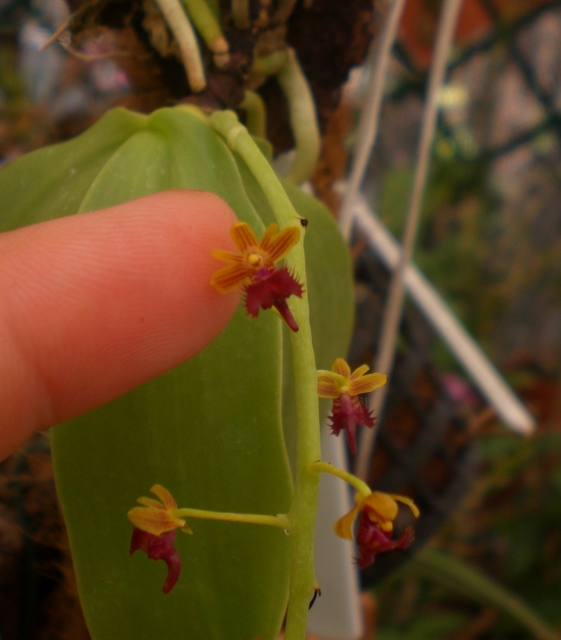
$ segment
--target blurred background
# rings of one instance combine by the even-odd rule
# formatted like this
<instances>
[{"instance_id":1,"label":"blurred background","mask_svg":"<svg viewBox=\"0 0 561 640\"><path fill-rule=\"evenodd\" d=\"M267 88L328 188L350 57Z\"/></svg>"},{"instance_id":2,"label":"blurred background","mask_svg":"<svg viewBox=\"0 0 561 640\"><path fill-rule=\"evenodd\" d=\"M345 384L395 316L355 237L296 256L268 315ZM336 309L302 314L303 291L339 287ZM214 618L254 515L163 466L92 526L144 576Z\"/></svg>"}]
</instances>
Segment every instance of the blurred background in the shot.
<instances>
[{"instance_id":1,"label":"blurred background","mask_svg":"<svg viewBox=\"0 0 561 640\"><path fill-rule=\"evenodd\" d=\"M557 638L561 625L561 86L561 2L544 0L464 0L446 83L440 95L440 113L414 260L535 416L538 428L531 438L510 433L466 379L448 349L427 327L418 311L406 308L396 369L384 428L403 449L428 425L430 410L441 397L448 408L440 424L438 464L432 459L422 479L433 487L441 483L443 496L461 462L462 485L428 529L412 558L364 578L367 638L431 640ZM73 11L61 0L0 0L0 163L5 163L27 151L77 135L116 103L139 107L139 82L123 59L131 54L105 29L77 43L55 33ZM48 442L40 436L2 466L0 481L0 631L4 640L88 638L76 605L63 528L58 516L48 458ZM401 234L411 186L433 45L441 6L439 0L408 0L392 55L377 145L369 163L363 194L396 238ZM319 196L335 214L354 143L367 70L353 66L347 84L322 122L325 149L313 182ZM352 249L357 277L357 329L351 352L357 360L372 353L388 276L356 237ZM374 482L389 472L382 440L372 467ZM404 409L404 396L415 409L413 419ZM405 484L410 494L419 490L409 478ZM370 31L377 33L376 6ZM364 58L364 47L352 60ZM54 35L53 45L40 49Z\"/></svg>"}]
</instances>

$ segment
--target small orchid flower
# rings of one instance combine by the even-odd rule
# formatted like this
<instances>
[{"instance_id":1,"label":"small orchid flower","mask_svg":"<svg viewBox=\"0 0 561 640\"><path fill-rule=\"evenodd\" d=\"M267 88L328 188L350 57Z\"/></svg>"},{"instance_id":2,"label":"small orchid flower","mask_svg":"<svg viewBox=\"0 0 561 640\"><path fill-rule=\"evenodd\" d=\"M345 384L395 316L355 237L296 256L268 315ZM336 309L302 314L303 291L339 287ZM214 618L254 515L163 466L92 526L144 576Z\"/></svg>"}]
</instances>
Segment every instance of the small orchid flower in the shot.
<instances>
[{"instance_id":1,"label":"small orchid flower","mask_svg":"<svg viewBox=\"0 0 561 640\"><path fill-rule=\"evenodd\" d=\"M168 574L162 590L165 594L169 593L176 583L179 577L181 565L181 561L179 555L173 546L176 534L176 530L156 535L134 528L131 540L130 549L130 555L139 550L144 551L150 559L159 560L164 560L168 568Z\"/></svg>"},{"instance_id":2,"label":"small orchid flower","mask_svg":"<svg viewBox=\"0 0 561 640\"><path fill-rule=\"evenodd\" d=\"M223 250L213 250L212 256L230 264L218 270L211 279L211 284L221 293L227 293L239 287L246 293L245 304L248 315L257 317L260 309L268 309L274 306L282 317L293 331L298 331L298 326L285 300L292 295L302 297L303 287L285 267L277 268L276 263L284 257L300 239L300 229L296 227L288 227L280 231L275 223L269 224L260 242L250 226L244 222L238 221L232 226L230 234L239 253Z\"/></svg>"},{"instance_id":3,"label":"small orchid flower","mask_svg":"<svg viewBox=\"0 0 561 640\"><path fill-rule=\"evenodd\" d=\"M333 398L332 411L330 415L332 433L338 437L341 430L345 430L349 448L353 455L356 451L356 427L364 425L371 428L374 426L374 418L369 411L361 402L358 396L370 392L386 383L388 376L377 373L365 374L370 368L366 365L359 366L351 375L350 367L344 359L339 358L334 361L331 371L318 370L318 394L320 398Z\"/></svg>"},{"instance_id":4,"label":"small orchid flower","mask_svg":"<svg viewBox=\"0 0 561 640\"><path fill-rule=\"evenodd\" d=\"M360 513L361 517L357 534L357 543L359 555L357 559L358 566L362 569L373 563L377 554L400 548L405 549L413 542L413 531L411 527L407 528L398 539L392 539L393 523L398 513L398 503L400 502L408 506L415 517L419 517L419 510L412 500L404 496L387 494L380 492L373 492L367 496L355 495L356 505L351 511L337 521L334 526L334 531L340 538L353 540L352 525Z\"/></svg>"},{"instance_id":5,"label":"small orchid flower","mask_svg":"<svg viewBox=\"0 0 561 640\"><path fill-rule=\"evenodd\" d=\"M162 590L166 594L176 585L180 572L180 558L173 545L178 528L188 533L192 533L184 519L177 517L174 513L177 508L177 503L167 489L157 483L150 489L162 502L146 497L142 497L137 500L143 506L135 507L128 512L128 517L134 526L130 547L131 556L137 550L143 550L150 559L166 561L168 569L168 575Z\"/></svg>"}]
</instances>

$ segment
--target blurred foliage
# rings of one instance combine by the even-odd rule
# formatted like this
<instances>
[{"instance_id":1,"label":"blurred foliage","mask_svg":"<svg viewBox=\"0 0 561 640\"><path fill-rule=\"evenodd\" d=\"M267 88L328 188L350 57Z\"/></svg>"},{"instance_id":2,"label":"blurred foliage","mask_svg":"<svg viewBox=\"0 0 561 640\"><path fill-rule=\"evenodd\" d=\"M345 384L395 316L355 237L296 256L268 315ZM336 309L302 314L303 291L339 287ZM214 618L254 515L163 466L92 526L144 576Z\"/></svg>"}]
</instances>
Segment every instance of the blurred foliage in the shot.
<instances>
[{"instance_id":1,"label":"blurred foliage","mask_svg":"<svg viewBox=\"0 0 561 640\"><path fill-rule=\"evenodd\" d=\"M485 163L469 163L453 158L435 158L425 194L422 216L415 253L415 262L430 280L436 285L459 318L473 334L483 339L490 332L490 325L504 303L500 284L504 274L490 259L490 250L500 230L498 198L488 183L488 168ZM380 186L377 211L397 239L401 237L413 176L412 167L399 167L387 172ZM481 296L481 285L485 282L485 295Z\"/></svg>"},{"instance_id":2,"label":"blurred foliage","mask_svg":"<svg viewBox=\"0 0 561 640\"><path fill-rule=\"evenodd\" d=\"M553 636L539 624L531 632L520 623L526 611L561 632L561 394L561 213L561 149L558 124L560 88L553 80L561 67L561 11L556 3L538 8L513 30L499 30L457 55L450 72L450 84L463 89L467 102L443 110L435 145L414 260L533 411L539 424L535 437L522 439L492 421L473 427L472 435L479 435L480 474L471 491L433 542L434 550L450 560L438 571L420 570L425 551L376 590L380 605L376 639L509 640ZM425 81L406 68L396 83L399 88L382 117L380 143L371 164L374 209L399 239L408 205ZM440 370L455 369L456 363L442 343L435 344L433 355ZM488 592L467 589L470 576L495 586Z\"/></svg>"},{"instance_id":3,"label":"blurred foliage","mask_svg":"<svg viewBox=\"0 0 561 640\"><path fill-rule=\"evenodd\" d=\"M463 560L441 554L441 566L431 573L424 564L424 551L378 590L378 596L384 603L379 621L381 638L460 638L464 639L527 638L530 632L519 624L526 615L539 617L561 630L561 567L558 559L561 552L561 531L557 525L561 520L561 432L552 432L525 439L498 432L480 439L482 473L463 507L454 513L433 544ZM517 624L511 616L513 612L520 618ZM555 637L544 633L534 637ZM534 613L523 611L526 606ZM473 625L479 618L481 625Z\"/></svg>"},{"instance_id":4,"label":"blurred foliage","mask_svg":"<svg viewBox=\"0 0 561 640\"><path fill-rule=\"evenodd\" d=\"M510 380L530 401L540 420L537 436L523 439L505 431L497 424L480 439L481 473L465 504L454 513L433 544L465 560L467 564L525 603L538 617L561 630L561 527L561 444L560 403L556 400L559 383L556 375L544 377L543 370L530 364L512 370ZM512 265L504 256L514 260L528 254L530 233L523 220L506 226L499 195L490 184L488 166L483 162L468 163L454 157L435 157L427 189L414 261L439 289L463 323L489 351L493 351L493 327L521 285L521 278L536 289L558 278L559 262L550 270L551 255L546 251L532 263L525 261ZM376 639L513 639L533 637L520 623L497 609L497 602L464 588L462 574L446 582L441 575L420 575L415 560L379 588L376 594L382 603ZM380 186L377 210L396 238L400 238L413 172L408 166L388 169ZM434 355L438 366L444 369L455 368L455 361L442 343L436 343ZM539 637L557 637L546 630Z\"/></svg>"}]
</instances>

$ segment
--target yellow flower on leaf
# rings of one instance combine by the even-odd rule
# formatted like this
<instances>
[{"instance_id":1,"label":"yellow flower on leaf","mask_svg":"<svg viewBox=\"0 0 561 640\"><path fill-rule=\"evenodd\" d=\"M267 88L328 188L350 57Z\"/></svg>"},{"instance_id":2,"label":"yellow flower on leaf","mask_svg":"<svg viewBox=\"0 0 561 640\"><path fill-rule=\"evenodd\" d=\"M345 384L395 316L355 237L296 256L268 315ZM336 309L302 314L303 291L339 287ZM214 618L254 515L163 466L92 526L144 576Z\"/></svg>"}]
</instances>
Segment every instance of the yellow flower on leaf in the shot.
<instances>
[{"instance_id":1,"label":"yellow flower on leaf","mask_svg":"<svg viewBox=\"0 0 561 640\"><path fill-rule=\"evenodd\" d=\"M345 430L350 451L354 454L356 450L356 427L364 425L370 428L374 426L374 418L369 411L360 401L358 396L370 392L386 383L388 376L378 373L366 373L369 369L368 365L359 366L353 373L344 359L339 358L334 361L331 371L323 370L318 370L318 397L333 399L332 412L330 416L332 433L336 435Z\"/></svg>"},{"instance_id":2,"label":"yellow flower on leaf","mask_svg":"<svg viewBox=\"0 0 561 640\"><path fill-rule=\"evenodd\" d=\"M215 249L212 253L213 257L230 263L217 271L211 279L211 285L220 293L227 293L239 287L246 293L245 303L248 314L257 317L260 309L268 309L274 306L293 331L297 331L298 327L286 302L291 295L302 296L303 287L285 267L277 268L276 263L284 257L300 240L300 229L296 227L288 227L280 231L275 223L269 224L260 242L248 223L237 221L232 227L230 233L238 252Z\"/></svg>"}]
</instances>

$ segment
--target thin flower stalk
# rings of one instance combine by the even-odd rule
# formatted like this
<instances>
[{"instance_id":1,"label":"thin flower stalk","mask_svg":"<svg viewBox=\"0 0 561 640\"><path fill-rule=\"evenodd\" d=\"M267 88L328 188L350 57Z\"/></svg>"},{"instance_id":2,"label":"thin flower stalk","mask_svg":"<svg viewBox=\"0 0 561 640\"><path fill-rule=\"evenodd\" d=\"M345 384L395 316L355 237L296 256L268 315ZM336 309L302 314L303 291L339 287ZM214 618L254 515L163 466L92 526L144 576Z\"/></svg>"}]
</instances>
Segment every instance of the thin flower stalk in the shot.
<instances>
[{"instance_id":1,"label":"thin flower stalk","mask_svg":"<svg viewBox=\"0 0 561 640\"><path fill-rule=\"evenodd\" d=\"M168 574L162 590L165 594L171 591L179 579L181 567L181 560L174 546L177 529L190 534L194 533L186 522L186 518L193 518L265 525L289 530L289 520L286 514L273 515L221 512L187 508L179 508L171 493L163 486L156 484L150 489L160 500L141 496L137 501L141 506L133 507L127 514L133 526L130 548L130 555L139 550L144 551L150 559L164 561L168 568Z\"/></svg>"}]
</instances>

